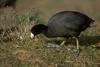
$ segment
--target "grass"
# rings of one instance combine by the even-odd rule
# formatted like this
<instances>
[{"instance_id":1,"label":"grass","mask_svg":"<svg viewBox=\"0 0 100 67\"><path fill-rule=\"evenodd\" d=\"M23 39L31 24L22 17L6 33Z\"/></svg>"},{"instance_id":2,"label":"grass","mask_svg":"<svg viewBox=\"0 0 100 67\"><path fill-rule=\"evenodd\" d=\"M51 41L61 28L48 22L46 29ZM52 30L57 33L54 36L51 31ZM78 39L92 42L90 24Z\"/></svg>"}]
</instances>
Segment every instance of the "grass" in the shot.
<instances>
[{"instance_id":1,"label":"grass","mask_svg":"<svg viewBox=\"0 0 100 67\"><path fill-rule=\"evenodd\" d=\"M84 32L82 34L80 38L81 52L79 56L78 57L72 52L67 50L67 48L71 46L72 47L76 48L75 41L74 39L67 40L67 41L66 45L65 45L59 49L55 48L50 48L44 47L47 45L47 41L45 40L43 36L39 36L39 39L38 36L35 40L31 40L29 37L30 32L30 27L33 22L36 24L41 23L42 20L37 17L38 16L22 15L15 15L14 18L14 20L9 19L10 21L14 21L15 25L14 24L9 26L10 27L1 28L2 32L1 30L0 34L1 32L0 37L1 35L0 42L1 46L0 47L0 59L1 65L0 67L33 67L45 67L43 66L52 67L67 67L65 66L72 67L98 67L100 64L99 65L100 57L100 47L96 45L98 44L99 46L100 36L98 35L96 35L96 33L89 32L90 30L94 31L92 30L94 29L87 30ZM56 40L58 39L53 40L55 39L48 41L49 42L60 44L60 42L64 39ZM8 23L10 22L8 21L4 21ZM92 47L92 45L95 45L95 47Z\"/></svg>"},{"instance_id":2,"label":"grass","mask_svg":"<svg viewBox=\"0 0 100 67\"><path fill-rule=\"evenodd\" d=\"M51 43L60 44L63 40L63 38L60 38L60 41L58 38L46 40L48 39L42 35L37 36L35 39L30 39L30 29L33 25L41 23L47 24L46 23L42 17L43 14L37 10L32 9L34 10L32 10L28 10L28 12L22 15L20 14L12 13L12 11L7 13L1 11L0 14L0 67L100 67L100 27L98 26L93 26L85 31L81 33L80 38L79 37L81 51L80 55L77 57L75 53L72 51L68 50L69 47L74 48L76 48L76 44L74 39L68 39L65 45L60 48L48 48L46 47L49 41ZM51 0L50 3L48 1L44 1L48 3L47 4L45 4L42 2L44 4L40 4L44 6L48 4L49 3L50 4L42 9L44 9L46 10L47 7L47 9L52 9L51 12L55 11L55 10L59 11L58 9L62 8L64 6L60 6L56 9L55 8L57 5L53 8L52 7L54 4L54 2L52 6L50 6ZM94 6L92 4L87 2L87 3L84 7L83 3L82 6L84 9L81 8L81 6L78 8L77 9L81 11L82 10L87 9L90 11L93 10L89 7ZM90 12L90 14L87 10L87 13L93 16L94 16L94 18L98 20L94 24L100 25L99 24L99 17L97 13L97 11L95 16L91 13L96 13L94 12ZM77 5L75 7L73 6L69 6L75 9ZM48 16L49 14L51 15L48 10L47 14ZM69 1L68 2L69 4L67 5L70 5ZM85 7L87 6L88 6L86 9ZM43 8L39 8L41 9ZM49 7L51 8L48 8Z\"/></svg>"}]
</instances>

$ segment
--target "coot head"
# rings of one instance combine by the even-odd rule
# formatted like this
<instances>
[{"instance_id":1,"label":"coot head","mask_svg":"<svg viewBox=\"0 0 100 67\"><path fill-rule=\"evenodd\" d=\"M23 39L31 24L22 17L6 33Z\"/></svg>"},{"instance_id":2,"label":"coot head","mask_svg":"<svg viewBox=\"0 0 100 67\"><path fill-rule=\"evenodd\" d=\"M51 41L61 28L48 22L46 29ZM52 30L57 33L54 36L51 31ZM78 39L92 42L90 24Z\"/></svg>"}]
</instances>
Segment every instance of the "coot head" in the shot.
<instances>
[{"instance_id":1,"label":"coot head","mask_svg":"<svg viewBox=\"0 0 100 67\"><path fill-rule=\"evenodd\" d=\"M31 36L29 37L34 38L35 36L36 35L37 35L41 33L45 32L49 29L48 28L46 25L40 24L38 24L34 26L31 28Z\"/></svg>"}]
</instances>

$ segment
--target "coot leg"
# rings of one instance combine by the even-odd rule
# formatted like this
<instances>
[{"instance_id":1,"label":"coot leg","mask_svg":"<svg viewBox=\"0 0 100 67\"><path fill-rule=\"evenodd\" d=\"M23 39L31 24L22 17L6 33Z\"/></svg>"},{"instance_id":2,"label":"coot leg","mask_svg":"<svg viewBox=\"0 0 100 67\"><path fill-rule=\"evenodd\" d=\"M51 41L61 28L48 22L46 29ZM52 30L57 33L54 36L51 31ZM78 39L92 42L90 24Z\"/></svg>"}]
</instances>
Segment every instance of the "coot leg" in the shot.
<instances>
[{"instance_id":1,"label":"coot leg","mask_svg":"<svg viewBox=\"0 0 100 67\"><path fill-rule=\"evenodd\" d=\"M62 41L60 45L63 46L66 42L64 39L63 43Z\"/></svg>"},{"instance_id":2,"label":"coot leg","mask_svg":"<svg viewBox=\"0 0 100 67\"><path fill-rule=\"evenodd\" d=\"M79 49L79 42L78 37L75 37L76 40L77 50Z\"/></svg>"},{"instance_id":3,"label":"coot leg","mask_svg":"<svg viewBox=\"0 0 100 67\"><path fill-rule=\"evenodd\" d=\"M76 46L77 44L76 48L78 49L73 49L74 52L78 54L77 55L78 57L80 53L79 42L79 38L77 37L75 37L76 41Z\"/></svg>"}]
</instances>

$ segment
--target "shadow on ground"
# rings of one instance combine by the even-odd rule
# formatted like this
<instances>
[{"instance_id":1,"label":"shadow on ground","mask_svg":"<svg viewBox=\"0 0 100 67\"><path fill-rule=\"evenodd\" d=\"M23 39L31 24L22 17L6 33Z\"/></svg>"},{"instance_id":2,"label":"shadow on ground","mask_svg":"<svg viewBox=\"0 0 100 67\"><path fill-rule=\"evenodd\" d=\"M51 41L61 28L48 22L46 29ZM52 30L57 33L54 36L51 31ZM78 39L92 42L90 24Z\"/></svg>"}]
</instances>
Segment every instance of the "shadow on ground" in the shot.
<instances>
[{"instance_id":1,"label":"shadow on ground","mask_svg":"<svg viewBox=\"0 0 100 67\"><path fill-rule=\"evenodd\" d=\"M89 46L96 45L93 47L95 47L100 49L100 35L96 36L82 36L79 38L79 42L81 46ZM70 38L72 39L67 39L66 42L66 46L72 44L72 45L76 45L76 42L74 38ZM47 42L50 42L55 43L60 45L60 44L63 40L54 39Z\"/></svg>"}]
</instances>

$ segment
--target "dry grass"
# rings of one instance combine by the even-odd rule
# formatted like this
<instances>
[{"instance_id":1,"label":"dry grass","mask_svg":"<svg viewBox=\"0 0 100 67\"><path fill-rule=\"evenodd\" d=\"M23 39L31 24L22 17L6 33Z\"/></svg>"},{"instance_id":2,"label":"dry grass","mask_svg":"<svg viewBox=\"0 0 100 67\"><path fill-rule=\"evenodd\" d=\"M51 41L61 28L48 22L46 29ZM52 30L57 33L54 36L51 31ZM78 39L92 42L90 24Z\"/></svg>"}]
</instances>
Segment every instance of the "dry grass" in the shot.
<instances>
[{"instance_id":1,"label":"dry grass","mask_svg":"<svg viewBox=\"0 0 100 67\"><path fill-rule=\"evenodd\" d=\"M100 27L99 18L100 20L99 12L100 10L98 9L100 2L99 0L92 1L86 0L83 1L81 0L74 1L70 0L61 0L63 1L57 0L43 0L42 2L39 0L20 0L17 7L16 11L13 10L8 8L0 9L0 67L100 67ZM92 27L82 33L80 38L81 52L79 56L77 58L76 54L71 51L67 50L70 47L75 48L75 43L74 39L68 40L67 41L66 45L58 49L59 48L47 48L47 42L50 42L60 44L60 42L64 39L56 40L58 39L47 41L44 36L40 35L34 40L33 40L29 38L30 30L31 26L35 24L42 23L44 23L45 24L49 17L53 14L59 11L63 11L61 10L76 10L85 13L90 16L94 19L96 20ZM34 8L36 9L33 9Z\"/></svg>"}]
</instances>

